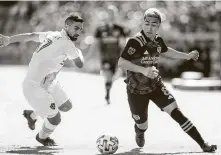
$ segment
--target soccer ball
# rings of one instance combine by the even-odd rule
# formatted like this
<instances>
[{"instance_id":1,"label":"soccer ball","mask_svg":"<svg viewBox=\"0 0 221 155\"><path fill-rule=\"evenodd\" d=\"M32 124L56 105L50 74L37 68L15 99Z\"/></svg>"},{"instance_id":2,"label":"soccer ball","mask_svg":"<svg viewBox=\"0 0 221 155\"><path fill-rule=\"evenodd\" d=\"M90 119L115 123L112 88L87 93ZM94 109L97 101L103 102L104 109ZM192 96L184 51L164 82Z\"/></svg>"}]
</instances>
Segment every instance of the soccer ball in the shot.
<instances>
[{"instance_id":1,"label":"soccer ball","mask_svg":"<svg viewBox=\"0 0 221 155\"><path fill-rule=\"evenodd\" d=\"M101 154L113 154L117 151L119 143L119 142L116 136L113 135L108 133L106 133L102 135L97 139L96 144L97 148Z\"/></svg>"}]
</instances>

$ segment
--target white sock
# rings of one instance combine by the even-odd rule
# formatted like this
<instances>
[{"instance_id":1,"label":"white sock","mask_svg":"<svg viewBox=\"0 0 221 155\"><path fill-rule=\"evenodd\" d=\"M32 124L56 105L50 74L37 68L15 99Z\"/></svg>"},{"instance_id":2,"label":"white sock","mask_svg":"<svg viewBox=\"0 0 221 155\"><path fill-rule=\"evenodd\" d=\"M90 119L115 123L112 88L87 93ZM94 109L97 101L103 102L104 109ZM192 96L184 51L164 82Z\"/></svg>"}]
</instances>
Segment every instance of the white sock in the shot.
<instances>
[{"instance_id":1,"label":"white sock","mask_svg":"<svg viewBox=\"0 0 221 155\"><path fill-rule=\"evenodd\" d=\"M39 138L41 139L45 139L50 136L55 129L57 125L54 125L49 122L48 119L45 119L44 123L41 130L40 130L39 134Z\"/></svg>"},{"instance_id":2,"label":"white sock","mask_svg":"<svg viewBox=\"0 0 221 155\"><path fill-rule=\"evenodd\" d=\"M36 120L37 118L37 116L35 112L33 111L30 116L33 120Z\"/></svg>"}]
</instances>

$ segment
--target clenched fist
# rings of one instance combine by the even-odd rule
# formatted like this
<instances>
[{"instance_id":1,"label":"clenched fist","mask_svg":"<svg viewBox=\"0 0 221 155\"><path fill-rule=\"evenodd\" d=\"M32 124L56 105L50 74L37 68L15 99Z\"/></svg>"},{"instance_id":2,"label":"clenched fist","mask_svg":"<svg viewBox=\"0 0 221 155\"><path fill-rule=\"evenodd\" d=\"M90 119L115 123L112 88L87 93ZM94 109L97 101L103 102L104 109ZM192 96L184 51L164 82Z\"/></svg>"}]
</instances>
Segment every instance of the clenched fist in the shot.
<instances>
[{"instance_id":1,"label":"clenched fist","mask_svg":"<svg viewBox=\"0 0 221 155\"><path fill-rule=\"evenodd\" d=\"M9 40L10 37L6 36L0 34L0 47L2 47L6 46L10 43Z\"/></svg>"},{"instance_id":2,"label":"clenched fist","mask_svg":"<svg viewBox=\"0 0 221 155\"><path fill-rule=\"evenodd\" d=\"M188 55L188 60L192 59L196 61L197 59L198 61L199 56L199 52L195 50L193 51L191 51Z\"/></svg>"},{"instance_id":3,"label":"clenched fist","mask_svg":"<svg viewBox=\"0 0 221 155\"><path fill-rule=\"evenodd\" d=\"M151 67L144 68L143 72L142 73L143 75L149 78L153 79L157 77L159 72L156 68L156 67L153 66Z\"/></svg>"}]
</instances>

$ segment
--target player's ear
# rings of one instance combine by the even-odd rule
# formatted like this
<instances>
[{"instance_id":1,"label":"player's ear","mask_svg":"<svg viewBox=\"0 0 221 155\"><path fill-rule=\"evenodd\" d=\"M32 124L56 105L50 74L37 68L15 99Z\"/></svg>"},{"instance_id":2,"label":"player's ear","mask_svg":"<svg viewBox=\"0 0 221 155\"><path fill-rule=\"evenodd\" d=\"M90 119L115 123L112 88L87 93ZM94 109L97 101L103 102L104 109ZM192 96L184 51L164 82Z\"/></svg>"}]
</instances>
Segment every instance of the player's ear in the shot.
<instances>
[{"instance_id":1,"label":"player's ear","mask_svg":"<svg viewBox=\"0 0 221 155\"><path fill-rule=\"evenodd\" d=\"M69 24L65 23L65 27L67 30L68 25Z\"/></svg>"},{"instance_id":2,"label":"player's ear","mask_svg":"<svg viewBox=\"0 0 221 155\"><path fill-rule=\"evenodd\" d=\"M69 26L66 22L64 28L66 30L67 30Z\"/></svg>"}]
</instances>

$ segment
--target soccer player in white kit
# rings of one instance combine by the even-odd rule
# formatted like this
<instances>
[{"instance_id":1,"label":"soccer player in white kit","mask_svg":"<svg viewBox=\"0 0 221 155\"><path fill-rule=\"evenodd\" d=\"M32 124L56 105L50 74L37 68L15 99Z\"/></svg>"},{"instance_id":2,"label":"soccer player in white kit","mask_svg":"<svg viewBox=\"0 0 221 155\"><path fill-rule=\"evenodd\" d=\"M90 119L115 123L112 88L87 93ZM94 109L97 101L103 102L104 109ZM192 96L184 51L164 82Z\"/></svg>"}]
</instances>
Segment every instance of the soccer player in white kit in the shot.
<instances>
[{"instance_id":1,"label":"soccer player in white kit","mask_svg":"<svg viewBox=\"0 0 221 155\"><path fill-rule=\"evenodd\" d=\"M60 111L65 112L69 111L72 107L72 104L65 92L63 90L61 86L56 80L56 76L62 68L66 59L73 60L74 64L80 68L83 67L83 57L81 51L75 47L74 41L76 41L81 32L83 28L83 20L80 16L76 15L71 15L66 18L64 27L61 31L47 32L37 32L20 34L9 37L7 36L0 35L0 47L4 47L11 43L15 42L24 41L33 41L40 42L39 47L35 51L33 55L29 64L29 68L26 76L23 82L23 92L25 97L29 104L33 107L34 111L32 110L24 110L23 114L27 120L30 129L33 130L35 129L35 123L37 120L37 116L40 116L45 119L42 127L40 131L36 136L36 140L45 146L53 146L57 144L49 137L50 135L61 121Z\"/></svg>"}]
</instances>

